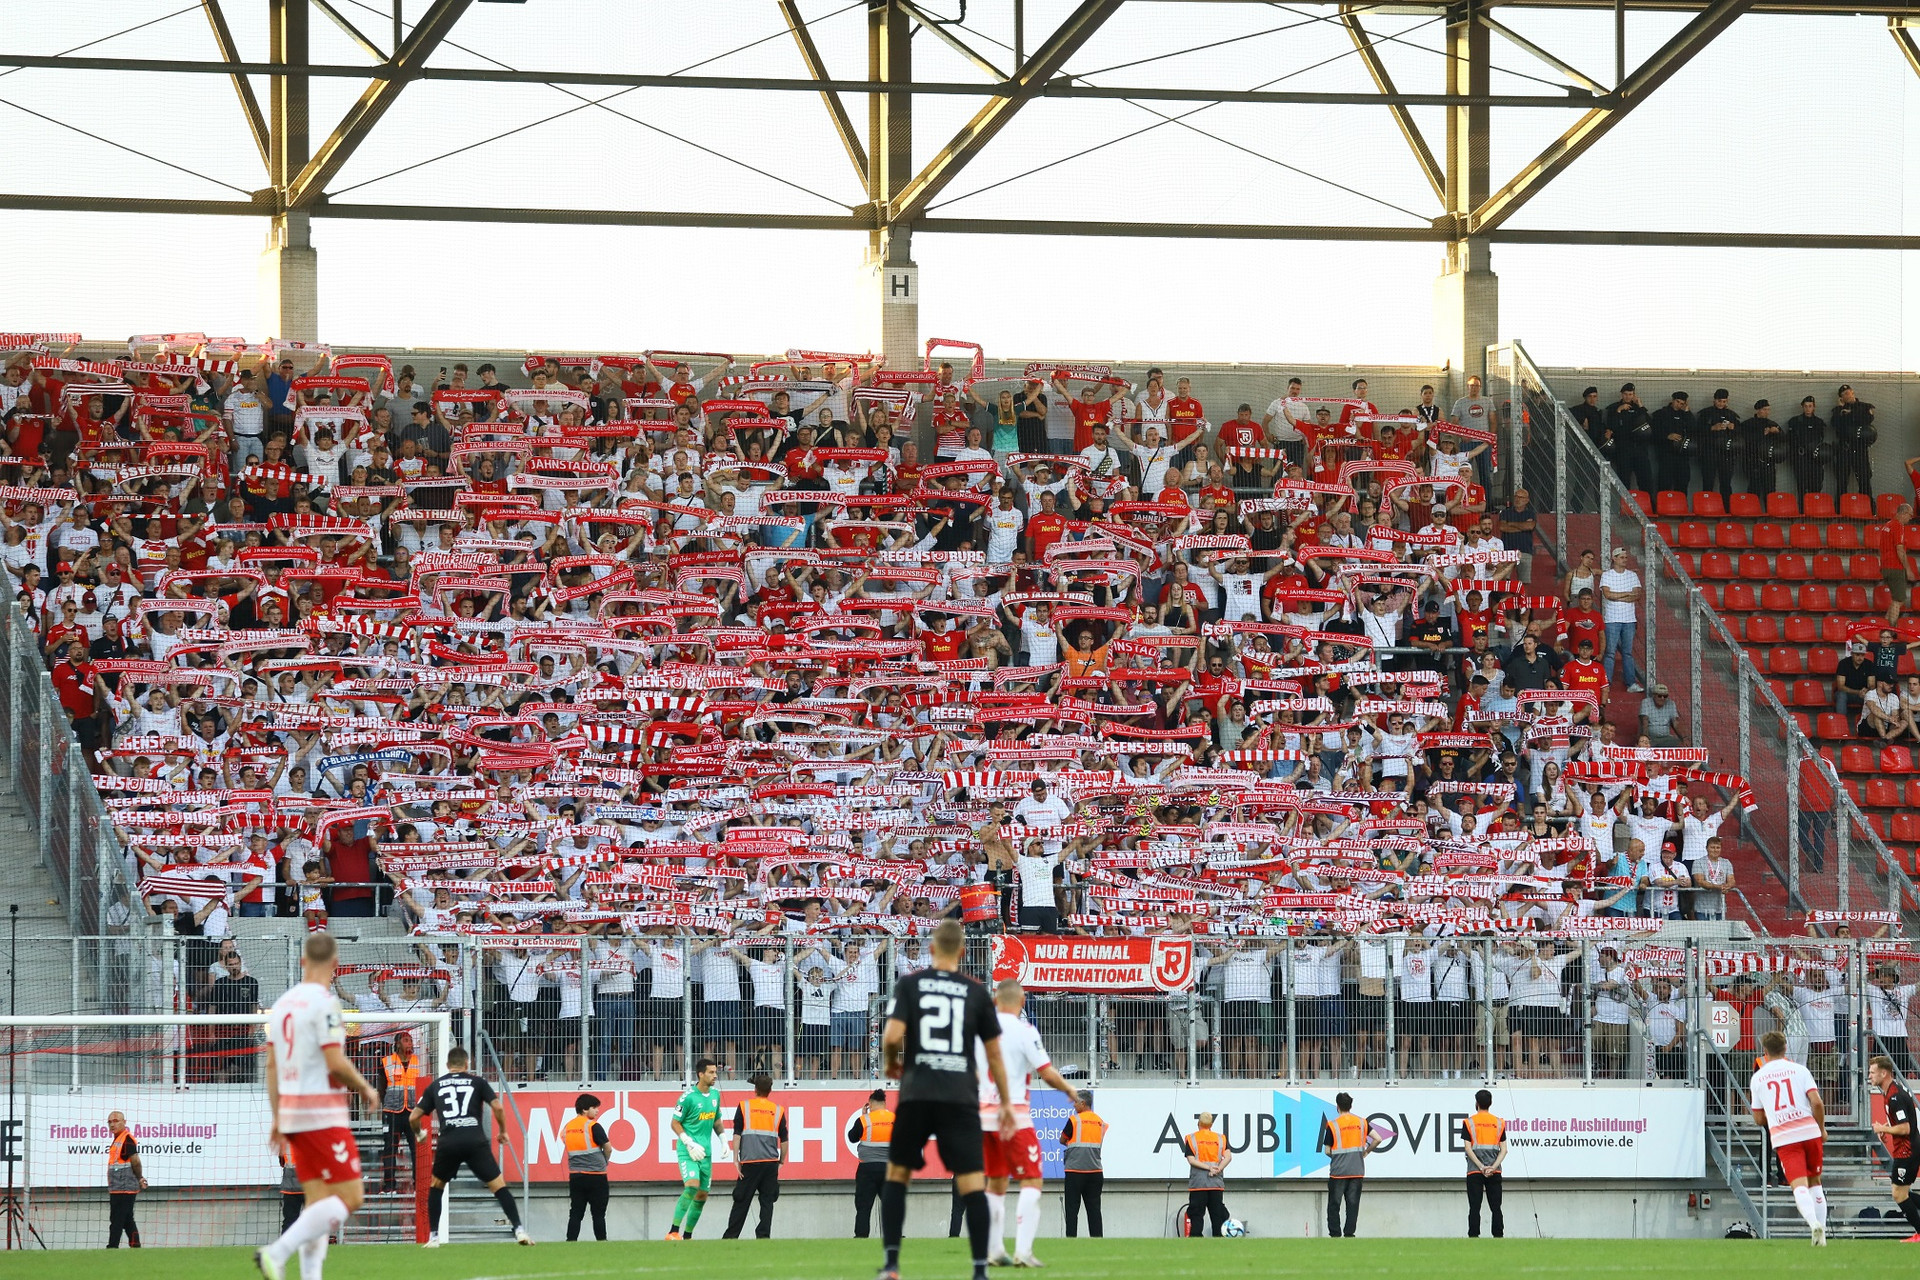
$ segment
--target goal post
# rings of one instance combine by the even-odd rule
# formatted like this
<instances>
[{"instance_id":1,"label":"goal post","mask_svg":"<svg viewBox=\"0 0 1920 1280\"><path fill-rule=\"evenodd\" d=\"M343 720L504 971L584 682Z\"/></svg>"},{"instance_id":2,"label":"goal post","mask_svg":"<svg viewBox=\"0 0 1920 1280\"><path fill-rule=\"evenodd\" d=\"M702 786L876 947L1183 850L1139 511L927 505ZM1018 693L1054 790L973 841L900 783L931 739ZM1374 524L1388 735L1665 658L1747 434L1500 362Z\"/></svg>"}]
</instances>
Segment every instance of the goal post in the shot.
<instances>
[{"instance_id":1,"label":"goal post","mask_svg":"<svg viewBox=\"0 0 1920 1280\"><path fill-rule=\"evenodd\" d=\"M0 1017L6 1098L0 1113L0 1242L8 1249L98 1248L107 1244L113 1215L109 1188L110 1116L118 1111L132 1133L146 1183L131 1202L142 1246L261 1245L280 1233L284 1213L302 1200L300 1188L271 1144L264 1013L250 1014L57 1015ZM415 1242L425 1240L432 1136L416 1146L386 1113L356 1098L349 1105L366 1184L366 1203L342 1231L348 1242ZM453 1015L446 1011L376 1012L345 1012L348 1057L378 1091L386 1088L385 1062L401 1032L411 1036L422 1085L444 1070L453 1042Z\"/></svg>"}]
</instances>

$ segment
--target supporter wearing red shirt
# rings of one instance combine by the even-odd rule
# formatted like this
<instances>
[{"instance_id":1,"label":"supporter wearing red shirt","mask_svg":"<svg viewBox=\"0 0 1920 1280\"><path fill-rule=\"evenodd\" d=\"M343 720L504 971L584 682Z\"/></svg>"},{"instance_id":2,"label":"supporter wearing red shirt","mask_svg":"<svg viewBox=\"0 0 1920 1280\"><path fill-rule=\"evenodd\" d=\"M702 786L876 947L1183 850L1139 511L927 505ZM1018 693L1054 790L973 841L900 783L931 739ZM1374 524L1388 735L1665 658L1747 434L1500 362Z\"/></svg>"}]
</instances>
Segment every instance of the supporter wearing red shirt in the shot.
<instances>
[{"instance_id":1,"label":"supporter wearing red shirt","mask_svg":"<svg viewBox=\"0 0 1920 1280\"><path fill-rule=\"evenodd\" d=\"M370 884L373 872L371 839L364 837L354 839L349 836L350 828L343 825L333 830L326 853L328 872L335 884L330 893L330 909L333 915L367 917L374 915L374 891Z\"/></svg>"},{"instance_id":2,"label":"supporter wearing red shirt","mask_svg":"<svg viewBox=\"0 0 1920 1280\"><path fill-rule=\"evenodd\" d=\"M1192 396L1190 379L1184 377L1177 380L1175 397L1169 401L1167 409L1168 421L1174 429L1173 435L1179 434L1179 428L1202 420L1206 414L1200 401Z\"/></svg>"},{"instance_id":3,"label":"supporter wearing red shirt","mask_svg":"<svg viewBox=\"0 0 1920 1280\"><path fill-rule=\"evenodd\" d=\"M1044 563L1045 551L1064 537L1068 527L1068 519L1056 510L1054 495L1050 492L1042 492L1040 499L1040 510L1028 519L1025 528L1029 559L1035 563Z\"/></svg>"},{"instance_id":4,"label":"supporter wearing red shirt","mask_svg":"<svg viewBox=\"0 0 1920 1280\"><path fill-rule=\"evenodd\" d=\"M928 661L947 661L961 658L966 642L966 633L956 625L952 625L946 631L923 631L921 637Z\"/></svg>"},{"instance_id":5,"label":"supporter wearing red shirt","mask_svg":"<svg viewBox=\"0 0 1920 1280\"><path fill-rule=\"evenodd\" d=\"M1594 642L1589 638L1583 637L1574 645L1578 657L1562 666L1561 683L1568 690L1590 690L1596 693L1602 708L1608 704L1609 682L1603 665L1594 658Z\"/></svg>"},{"instance_id":6,"label":"supporter wearing red shirt","mask_svg":"<svg viewBox=\"0 0 1920 1280\"><path fill-rule=\"evenodd\" d=\"M1219 444L1222 450L1259 447L1264 440L1260 424L1252 419L1252 405L1244 403L1238 407L1235 418L1222 425L1219 432Z\"/></svg>"},{"instance_id":7,"label":"supporter wearing red shirt","mask_svg":"<svg viewBox=\"0 0 1920 1280\"><path fill-rule=\"evenodd\" d=\"M1591 589L1581 589L1575 607L1567 610L1561 619L1563 631L1568 635L1570 645L1577 653L1583 640L1590 643L1596 652L1600 650L1604 635L1604 623L1601 614L1592 607L1593 601Z\"/></svg>"},{"instance_id":8,"label":"supporter wearing red shirt","mask_svg":"<svg viewBox=\"0 0 1920 1280\"><path fill-rule=\"evenodd\" d=\"M1073 446L1075 453L1086 449L1093 444L1092 431L1096 425L1108 425L1111 419L1116 388L1107 384L1091 384L1088 395L1105 385L1106 396L1096 400L1084 400L1074 397L1062 372L1054 378L1052 385L1057 394L1066 400L1074 421Z\"/></svg>"}]
</instances>

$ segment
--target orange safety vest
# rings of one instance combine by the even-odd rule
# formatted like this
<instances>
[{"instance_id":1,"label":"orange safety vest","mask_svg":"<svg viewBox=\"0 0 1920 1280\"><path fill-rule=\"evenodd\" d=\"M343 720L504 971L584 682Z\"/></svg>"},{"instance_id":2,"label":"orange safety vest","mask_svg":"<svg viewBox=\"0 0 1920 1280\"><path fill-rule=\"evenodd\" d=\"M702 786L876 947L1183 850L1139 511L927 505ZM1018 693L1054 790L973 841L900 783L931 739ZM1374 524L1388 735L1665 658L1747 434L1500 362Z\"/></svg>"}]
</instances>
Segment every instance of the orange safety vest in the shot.
<instances>
[{"instance_id":1,"label":"orange safety vest","mask_svg":"<svg viewBox=\"0 0 1920 1280\"><path fill-rule=\"evenodd\" d=\"M382 1058L386 1089L383 1099L384 1111L405 1111L413 1100L415 1090L421 1078L422 1072L417 1054L410 1055L403 1061L397 1054L389 1053Z\"/></svg>"},{"instance_id":2,"label":"orange safety vest","mask_svg":"<svg viewBox=\"0 0 1920 1280\"><path fill-rule=\"evenodd\" d=\"M755 1096L746 1100L741 1104L745 1125L739 1137L737 1159L740 1164L776 1161L780 1158L779 1130L784 1120L784 1108L769 1098Z\"/></svg>"},{"instance_id":3,"label":"orange safety vest","mask_svg":"<svg viewBox=\"0 0 1920 1280\"><path fill-rule=\"evenodd\" d=\"M1223 1145L1221 1135L1215 1130L1199 1130L1187 1135L1186 1141L1193 1158L1205 1163L1213 1163L1219 1161L1222 1155Z\"/></svg>"},{"instance_id":4,"label":"orange safety vest","mask_svg":"<svg viewBox=\"0 0 1920 1280\"><path fill-rule=\"evenodd\" d=\"M1070 1116L1062 1144L1064 1148L1064 1167L1066 1172L1102 1172L1102 1159L1101 1148L1108 1125L1098 1114L1090 1110L1086 1112L1077 1112Z\"/></svg>"},{"instance_id":5,"label":"orange safety vest","mask_svg":"<svg viewBox=\"0 0 1920 1280\"><path fill-rule=\"evenodd\" d=\"M1364 1176L1364 1157L1368 1136L1368 1126L1360 1116L1348 1111L1328 1118L1326 1124L1329 1133L1328 1176L1335 1179L1359 1177Z\"/></svg>"},{"instance_id":6,"label":"orange safety vest","mask_svg":"<svg viewBox=\"0 0 1920 1280\"><path fill-rule=\"evenodd\" d=\"M1500 1145L1504 1139L1505 1126L1504 1121L1489 1111L1478 1111L1464 1120L1462 1134L1468 1148L1478 1156L1483 1167L1497 1159ZM1472 1161L1468 1160L1469 1172L1475 1171Z\"/></svg>"},{"instance_id":7,"label":"orange safety vest","mask_svg":"<svg viewBox=\"0 0 1920 1280\"><path fill-rule=\"evenodd\" d=\"M895 1113L882 1107L871 1111L863 1111L860 1116L860 1134L857 1144L857 1155L861 1162L877 1162L887 1160L888 1154L887 1149L895 1121Z\"/></svg>"},{"instance_id":8,"label":"orange safety vest","mask_svg":"<svg viewBox=\"0 0 1920 1280\"><path fill-rule=\"evenodd\" d=\"M563 1125L562 1134L563 1147L567 1154L567 1165L570 1173L607 1174L607 1159L592 1140L593 1119L583 1114L576 1114Z\"/></svg>"},{"instance_id":9,"label":"orange safety vest","mask_svg":"<svg viewBox=\"0 0 1920 1280\"><path fill-rule=\"evenodd\" d=\"M138 1192L139 1180L131 1168L131 1158L127 1153L127 1147L133 1144L133 1131L129 1128L113 1138L108 1152L108 1190L115 1193Z\"/></svg>"}]
</instances>

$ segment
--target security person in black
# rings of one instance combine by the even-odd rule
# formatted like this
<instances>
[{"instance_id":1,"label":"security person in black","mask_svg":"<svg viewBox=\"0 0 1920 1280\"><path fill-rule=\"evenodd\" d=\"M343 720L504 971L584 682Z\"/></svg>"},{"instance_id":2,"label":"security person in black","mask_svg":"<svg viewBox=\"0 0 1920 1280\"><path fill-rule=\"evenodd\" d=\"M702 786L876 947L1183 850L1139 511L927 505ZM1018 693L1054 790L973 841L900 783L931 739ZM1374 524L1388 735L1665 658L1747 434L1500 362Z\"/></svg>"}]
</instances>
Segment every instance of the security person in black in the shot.
<instances>
[{"instance_id":1,"label":"security person in black","mask_svg":"<svg viewBox=\"0 0 1920 1280\"><path fill-rule=\"evenodd\" d=\"M882 1039L885 1075L903 1081L890 1144L887 1181L882 1193L882 1227L885 1261L875 1280L899 1280L898 1259L905 1218L907 1189L914 1173L925 1166L925 1144L933 1139L965 1205L975 1280L986 1280L989 1254L990 1217L985 1187L979 1084L975 1068L976 1046L984 1058L998 1097L997 1122L1002 1139L1013 1137L1015 1121L1005 1066L999 1050L999 1014L985 988L959 972L966 939L959 921L948 918L935 927L931 941L932 967L905 975L895 983Z\"/></svg>"},{"instance_id":2,"label":"security person in black","mask_svg":"<svg viewBox=\"0 0 1920 1280\"><path fill-rule=\"evenodd\" d=\"M1697 447L1696 435L1697 427L1695 416L1688 407L1689 395L1683 391L1676 391L1671 395L1669 405L1650 414L1654 430L1654 450L1658 463L1660 490L1691 492L1691 459Z\"/></svg>"},{"instance_id":3,"label":"security person in black","mask_svg":"<svg viewBox=\"0 0 1920 1280\"><path fill-rule=\"evenodd\" d=\"M889 1144L895 1119L894 1113L885 1106L886 1096L883 1090L876 1089L870 1094L867 1104L854 1118L847 1133L847 1140L855 1144L857 1163L855 1183L855 1210L854 1237L863 1239L869 1237L872 1211L885 1183Z\"/></svg>"},{"instance_id":4,"label":"security person in black","mask_svg":"<svg viewBox=\"0 0 1920 1280\"><path fill-rule=\"evenodd\" d=\"M1605 423L1616 441L1615 466L1620 479L1629 488L1653 490L1655 483L1648 446L1652 443L1654 432L1651 416L1639 400L1633 382L1622 385L1619 399L1605 410Z\"/></svg>"},{"instance_id":5,"label":"security person in black","mask_svg":"<svg viewBox=\"0 0 1920 1280\"><path fill-rule=\"evenodd\" d=\"M568 1168L569 1212L565 1239L570 1242L578 1240L583 1219L591 1212L595 1240L607 1240L605 1215L610 1196L608 1171L611 1146L608 1136L598 1121L602 1103L598 1096L583 1093L576 1098L574 1116L563 1126L562 1141Z\"/></svg>"},{"instance_id":6,"label":"security person in black","mask_svg":"<svg viewBox=\"0 0 1920 1280\"><path fill-rule=\"evenodd\" d=\"M1836 496L1851 492L1872 493L1870 451L1878 436L1874 423L1874 405L1858 399L1850 385L1843 385L1838 389L1837 402L1832 412L1832 424L1838 444L1836 452Z\"/></svg>"},{"instance_id":7,"label":"security person in black","mask_svg":"<svg viewBox=\"0 0 1920 1280\"><path fill-rule=\"evenodd\" d=\"M1714 391L1712 406L1700 413L1698 423L1702 445L1702 491L1718 490L1724 502L1730 500L1736 459L1740 452L1740 417L1728 405L1729 392L1724 388Z\"/></svg>"},{"instance_id":8,"label":"security person in black","mask_svg":"<svg viewBox=\"0 0 1920 1280\"><path fill-rule=\"evenodd\" d=\"M439 1134L434 1147L429 1196L429 1247L437 1247L446 1184L465 1166L492 1192L512 1227L516 1241L524 1246L534 1243L522 1225L514 1195L506 1185L483 1121L483 1108L491 1110L495 1134L505 1133L505 1107L488 1082L468 1070L469 1060L466 1050L454 1047L447 1055L448 1071L427 1085L409 1114L414 1140L426 1139L425 1117L435 1116Z\"/></svg>"},{"instance_id":9,"label":"security person in black","mask_svg":"<svg viewBox=\"0 0 1920 1280\"><path fill-rule=\"evenodd\" d=\"M771 1100L772 1079L763 1072L750 1077L755 1096L738 1104L734 1118L735 1154L738 1170L728 1225L723 1234L723 1239L738 1239L755 1196L759 1197L760 1210L754 1236L764 1240L771 1236L772 1211L779 1196L779 1171L790 1155L786 1109Z\"/></svg>"},{"instance_id":10,"label":"security person in black","mask_svg":"<svg viewBox=\"0 0 1920 1280\"><path fill-rule=\"evenodd\" d=\"M1780 424L1772 419L1769 400L1763 399L1754 402L1754 416L1742 423L1741 432L1744 445L1748 492L1763 496L1776 490L1776 464L1786 456L1787 446Z\"/></svg>"},{"instance_id":11,"label":"security person in black","mask_svg":"<svg viewBox=\"0 0 1920 1280\"><path fill-rule=\"evenodd\" d=\"M1596 386L1589 386L1583 391L1581 401L1569 408L1569 414L1584 430L1597 449L1604 444L1605 415L1598 403L1598 391Z\"/></svg>"},{"instance_id":12,"label":"security person in black","mask_svg":"<svg viewBox=\"0 0 1920 1280\"><path fill-rule=\"evenodd\" d=\"M1828 423L1817 415L1815 397L1807 396L1802 399L1799 413L1787 421L1786 430L1799 494L1803 499L1809 492L1823 492L1825 464L1832 450L1827 438Z\"/></svg>"}]
</instances>

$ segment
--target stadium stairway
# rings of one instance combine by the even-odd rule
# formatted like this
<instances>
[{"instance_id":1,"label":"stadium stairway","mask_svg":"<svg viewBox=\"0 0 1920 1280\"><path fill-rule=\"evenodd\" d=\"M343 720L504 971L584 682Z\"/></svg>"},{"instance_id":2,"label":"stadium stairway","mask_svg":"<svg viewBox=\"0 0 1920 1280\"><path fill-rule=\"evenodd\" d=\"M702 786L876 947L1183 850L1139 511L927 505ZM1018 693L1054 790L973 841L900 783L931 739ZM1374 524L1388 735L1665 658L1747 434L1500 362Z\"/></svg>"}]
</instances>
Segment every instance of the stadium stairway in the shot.
<instances>
[{"instance_id":1,"label":"stadium stairway","mask_svg":"<svg viewBox=\"0 0 1920 1280\"><path fill-rule=\"evenodd\" d=\"M1830 1126L1825 1145L1822 1184L1826 1191L1829 1209L1828 1230L1829 1239L1903 1239L1913 1232L1891 1202L1886 1158L1877 1138L1868 1129ZM1791 1188L1777 1182L1767 1190L1764 1199L1757 1179L1749 1170L1745 1179L1747 1192L1757 1210L1763 1208L1768 1238L1805 1239L1810 1234L1793 1201ZM1724 1120L1709 1124L1708 1142L1719 1144ZM1748 1117L1731 1121L1745 1128L1750 1143L1758 1137Z\"/></svg>"},{"instance_id":2,"label":"stadium stairway","mask_svg":"<svg viewBox=\"0 0 1920 1280\"><path fill-rule=\"evenodd\" d=\"M0 907L19 905L18 935L22 942L16 957L18 1013L41 1014L70 1011L73 968L70 948L27 945L27 939L69 938L72 932L64 893L39 855L38 841L7 770L6 753L0 750ZM0 912L0 930L7 928L5 915ZM0 932L0 949L6 946L7 936ZM0 1002L8 997L6 991L0 991Z\"/></svg>"}]
</instances>

